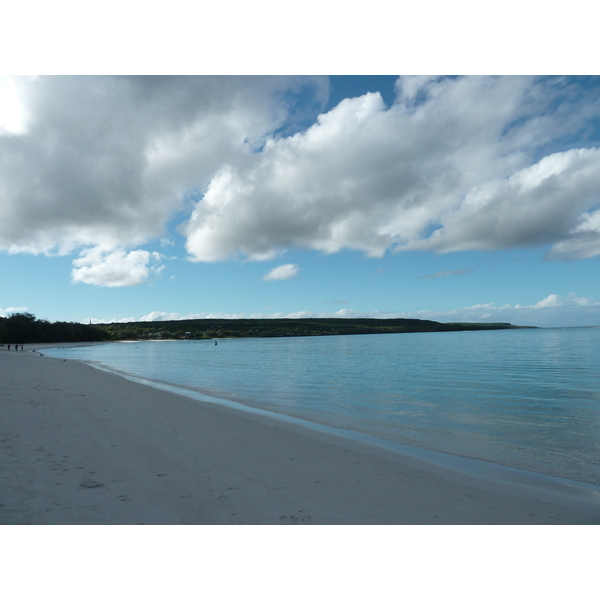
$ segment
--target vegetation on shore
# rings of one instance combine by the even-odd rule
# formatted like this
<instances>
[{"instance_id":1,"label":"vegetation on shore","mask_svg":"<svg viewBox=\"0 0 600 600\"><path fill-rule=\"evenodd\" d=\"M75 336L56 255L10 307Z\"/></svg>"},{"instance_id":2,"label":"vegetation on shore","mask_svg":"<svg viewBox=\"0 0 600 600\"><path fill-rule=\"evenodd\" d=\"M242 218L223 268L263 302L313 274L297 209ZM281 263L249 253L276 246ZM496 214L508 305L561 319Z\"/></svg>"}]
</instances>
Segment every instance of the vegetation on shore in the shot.
<instances>
[{"instance_id":1,"label":"vegetation on shore","mask_svg":"<svg viewBox=\"0 0 600 600\"><path fill-rule=\"evenodd\" d=\"M313 318L285 319L198 319L178 321L115 323L97 326L106 331L111 339L202 339L252 337L280 337L401 333L435 331L468 331L517 328L509 323L440 323L435 321L415 319Z\"/></svg>"},{"instance_id":2,"label":"vegetation on shore","mask_svg":"<svg viewBox=\"0 0 600 600\"><path fill-rule=\"evenodd\" d=\"M37 343L102 341L110 339L107 331L96 326L70 322L50 322L46 320L38 320L32 313L16 313L6 317L0 317L0 344L18 344Z\"/></svg>"},{"instance_id":3,"label":"vegetation on shore","mask_svg":"<svg viewBox=\"0 0 600 600\"><path fill-rule=\"evenodd\" d=\"M92 325L69 322L50 322L38 319L30 313L17 313L6 317L0 317L0 343L36 343L125 340L235 338L242 337L273 337L376 334L393 333L490 330L519 328L508 323L440 323L435 321L415 319L313 318L289 319L203 319L102 324Z\"/></svg>"}]
</instances>

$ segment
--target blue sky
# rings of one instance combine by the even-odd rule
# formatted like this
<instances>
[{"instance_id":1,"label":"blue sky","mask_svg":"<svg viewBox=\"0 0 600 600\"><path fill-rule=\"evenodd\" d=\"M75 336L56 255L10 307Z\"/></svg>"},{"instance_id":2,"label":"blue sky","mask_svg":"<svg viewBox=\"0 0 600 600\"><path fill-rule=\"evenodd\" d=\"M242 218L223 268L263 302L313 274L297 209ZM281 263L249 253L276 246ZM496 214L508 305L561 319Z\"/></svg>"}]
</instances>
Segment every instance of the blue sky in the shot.
<instances>
[{"instance_id":1,"label":"blue sky","mask_svg":"<svg viewBox=\"0 0 600 600\"><path fill-rule=\"evenodd\" d=\"M0 78L0 314L27 310L42 319L93 322L209 317L331 316L414 317L445 321L499 321L542 326L600 326L600 78L507 76L491 77L350 76L172 77L41 77Z\"/></svg>"}]
</instances>

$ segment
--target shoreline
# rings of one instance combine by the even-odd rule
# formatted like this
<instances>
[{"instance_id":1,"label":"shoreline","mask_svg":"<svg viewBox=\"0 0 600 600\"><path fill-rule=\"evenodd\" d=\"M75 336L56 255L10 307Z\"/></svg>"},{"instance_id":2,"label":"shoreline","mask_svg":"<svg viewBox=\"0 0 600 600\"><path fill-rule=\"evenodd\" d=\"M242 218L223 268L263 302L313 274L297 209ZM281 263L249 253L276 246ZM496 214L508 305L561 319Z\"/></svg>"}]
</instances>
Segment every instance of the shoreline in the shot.
<instances>
[{"instance_id":1,"label":"shoreline","mask_svg":"<svg viewBox=\"0 0 600 600\"><path fill-rule=\"evenodd\" d=\"M516 494L534 498L542 495L549 501L555 501L568 507L596 512L596 507L600 507L600 486L584 481L487 460L449 451L439 450L383 438L350 429L345 429L270 409L260 408L237 399L233 400L222 394L216 394L183 385L131 374L93 360L71 359L82 360L94 368L121 376L131 381L211 404L218 404L243 413L265 416L266 420L273 419L281 424L289 423L344 440L353 440L369 447L371 451L379 452L391 459L399 455L406 460L416 460L419 468L442 474L452 472L454 478L477 485L480 478L489 480L488 484L500 491L511 485ZM148 340L152 342L166 342L174 340ZM100 343L139 343L124 341ZM69 346L83 345L75 342ZM37 349L38 354L45 355Z\"/></svg>"},{"instance_id":2,"label":"shoreline","mask_svg":"<svg viewBox=\"0 0 600 600\"><path fill-rule=\"evenodd\" d=\"M507 492L526 498L541 499L600 517L600 487L593 484L516 468L500 464L386 440L351 430L343 429L256 407L216 396L210 396L186 387L136 376L92 362L85 362L93 368L117 375L135 383L187 397L199 402L219 405L266 423L276 422L282 427L291 426L309 435L313 435L330 441L334 437L338 444L346 444L354 448L392 460L396 460L467 485L481 486L484 479L487 487L500 493Z\"/></svg>"},{"instance_id":3,"label":"shoreline","mask_svg":"<svg viewBox=\"0 0 600 600\"><path fill-rule=\"evenodd\" d=\"M0 523L153 524L438 524L600 524L600 506L595 498L596 486L573 482L578 491L589 490L590 497L568 497L569 481L492 465L483 462L481 474L465 473L459 464L435 465L417 452L412 456L350 436L337 435L324 426L310 427L303 421L279 418L265 411L252 412L191 398L174 388L162 389L78 361L41 357L34 352L59 344L32 344L23 352L0 352L2 402L0 423L3 453ZM502 481L495 466L508 476Z\"/></svg>"}]
</instances>

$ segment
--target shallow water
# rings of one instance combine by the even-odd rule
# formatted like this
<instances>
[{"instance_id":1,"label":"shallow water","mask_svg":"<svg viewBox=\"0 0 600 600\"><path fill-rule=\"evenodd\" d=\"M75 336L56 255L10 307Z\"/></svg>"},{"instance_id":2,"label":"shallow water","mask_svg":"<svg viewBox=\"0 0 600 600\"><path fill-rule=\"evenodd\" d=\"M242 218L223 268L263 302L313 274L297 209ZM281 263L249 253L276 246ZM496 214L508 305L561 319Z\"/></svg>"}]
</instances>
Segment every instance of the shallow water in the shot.
<instances>
[{"instance_id":1,"label":"shallow water","mask_svg":"<svg viewBox=\"0 0 600 600\"><path fill-rule=\"evenodd\" d=\"M577 329L540 329L320 337L219 340L217 345L210 341L176 341L120 343L43 351L47 355L91 361L131 375L186 387L201 393L327 425L364 433L376 438L477 459L544 474L600 485L600 371L597 358L600 354L600 328Z\"/></svg>"}]
</instances>

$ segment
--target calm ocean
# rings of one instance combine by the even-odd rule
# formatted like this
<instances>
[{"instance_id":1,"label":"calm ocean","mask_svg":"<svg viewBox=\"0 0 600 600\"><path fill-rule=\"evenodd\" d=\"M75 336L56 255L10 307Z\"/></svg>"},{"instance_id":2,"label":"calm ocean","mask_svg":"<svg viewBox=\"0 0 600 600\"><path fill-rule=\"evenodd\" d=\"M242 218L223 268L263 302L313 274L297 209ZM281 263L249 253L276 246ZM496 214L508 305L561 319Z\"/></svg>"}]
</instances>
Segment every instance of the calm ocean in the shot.
<instances>
[{"instance_id":1,"label":"calm ocean","mask_svg":"<svg viewBox=\"0 0 600 600\"><path fill-rule=\"evenodd\" d=\"M84 360L136 377L182 387L209 396L395 442L573 480L600 485L600 328L542 329L262 339L226 339L215 341L176 341L119 343L43 351L46 355Z\"/></svg>"}]
</instances>

